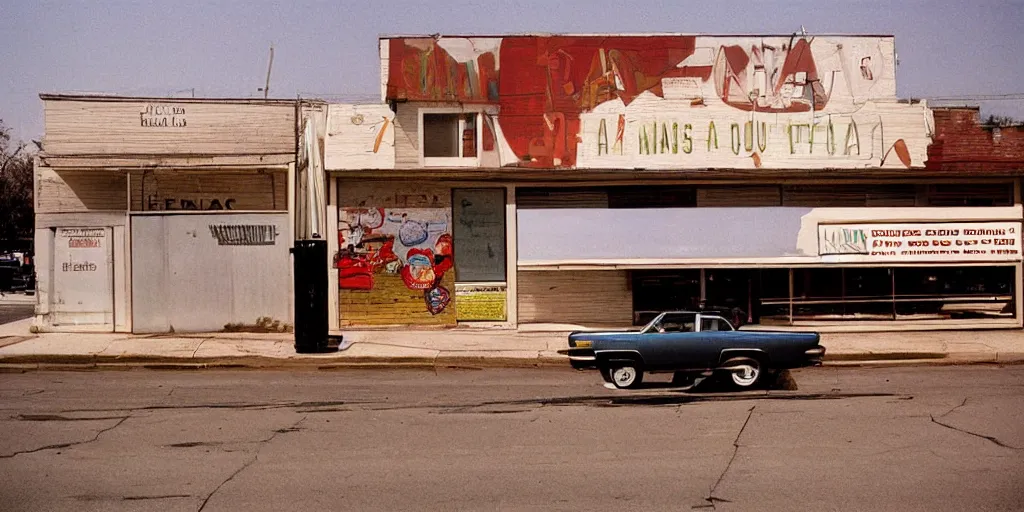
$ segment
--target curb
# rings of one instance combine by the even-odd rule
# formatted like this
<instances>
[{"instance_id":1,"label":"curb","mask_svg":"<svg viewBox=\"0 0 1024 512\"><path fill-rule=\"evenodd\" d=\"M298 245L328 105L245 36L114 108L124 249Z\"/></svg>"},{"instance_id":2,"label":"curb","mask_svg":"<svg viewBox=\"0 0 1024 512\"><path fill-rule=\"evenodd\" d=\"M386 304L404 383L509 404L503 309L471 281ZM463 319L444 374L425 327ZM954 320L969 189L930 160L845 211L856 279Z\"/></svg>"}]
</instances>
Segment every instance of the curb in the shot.
<instances>
[{"instance_id":1,"label":"curb","mask_svg":"<svg viewBox=\"0 0 1024 512\"><path fill-rule=\"evenodd\" d=\"M268 370L420 369L425 370L450 369L549 368L571 368L566 357L543 354L533 357L490 357L482 355L464 356L453 354L442 354L430 357L324 357L308 356L288 357L246 356L215 358L181 358L150 356L34 355L11 356L0 359L0 372L122 370L136 369L167 370L243 369ZM1024 364L1024 352L1013 353L959 354L920 353L838 354L825 359L823 366L830 367L950 366L955 365L1011 365Z\"/></svg>"}]
</instances>

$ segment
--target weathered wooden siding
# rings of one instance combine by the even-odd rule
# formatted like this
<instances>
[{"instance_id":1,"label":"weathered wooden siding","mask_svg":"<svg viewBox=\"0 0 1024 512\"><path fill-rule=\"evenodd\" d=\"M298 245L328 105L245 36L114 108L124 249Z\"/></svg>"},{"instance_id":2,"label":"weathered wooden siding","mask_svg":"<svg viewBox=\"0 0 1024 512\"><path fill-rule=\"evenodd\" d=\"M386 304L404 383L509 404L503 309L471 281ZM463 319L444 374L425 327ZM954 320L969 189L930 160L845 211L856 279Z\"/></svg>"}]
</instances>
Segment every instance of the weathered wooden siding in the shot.
<instances>
[{"instance_id":1,"label":"weathered wooden siding","mask_svg":"<svg viewBox=\"0 0 1024 512\"><path fill-rule=\"evenodd\" d=\"M44 96L45 137L42 141L46 155L258 155L295 154L295 105L291 102L224 101L220 102L185 99L131 99L109 98L72 99Z\"/></svg>"},{"instance_id":2,"label":"weathered wooden siding","mask_svg":"<svg viewBox=\"0 0 1024 512\"><path fill-rule=\"evenodd\" d=\"M549 323L579 325L588 327L611 326L632 326L632 294L628 285L627 271L557 271L522 271L518 273L518 312L520 324Z\"/></svg>"},{"instance_id":3,"label":"weathered wooden siding","mask_svg":"<svg viewBox=\"0 0 1024 512\"><path fill-rule=\"evenodd\" d=\"M47 167L37 166L35 195L36 207L36 215L54 213L68 213L127 209L127 181L126 174L122 172L94 172L63 170L59 171Z\"/></svg>"},{"instance_id":4,"label":"weathered wooden siding","mask_svg":"<svg viewBox=\"0 0 1024 512\"><path fill-rule=\"evenodd\" d=\"M395 122L395 168L421 168L419 150L419 104L402 104L397 107Z\"/></svg>"},{"instance_id":5,"label":"weathered wooden siding","mask_svg":"<svg viewBox=\"0 0 1024 512\"><path fill-rule=\"evenodd\" d=\"M326 122L327 126L324 144L324 166L326 170L377 169L393 169L395 160L395 138L394 113L386 104L364 105L340 104L331 104L328 109Z\"/></svg>"},{"instance_id":6,"label":"weathered wooden siding","mask_svg":"<svg viewBox=\"0 0 1024 512\"><path fill-rule=\"evenodd\" d=\"M287 172L246 172L222 173L170 170L133 172L131 176L131 211L213 210L268 211L287 211Z\"/></svg>"}]
</instances>

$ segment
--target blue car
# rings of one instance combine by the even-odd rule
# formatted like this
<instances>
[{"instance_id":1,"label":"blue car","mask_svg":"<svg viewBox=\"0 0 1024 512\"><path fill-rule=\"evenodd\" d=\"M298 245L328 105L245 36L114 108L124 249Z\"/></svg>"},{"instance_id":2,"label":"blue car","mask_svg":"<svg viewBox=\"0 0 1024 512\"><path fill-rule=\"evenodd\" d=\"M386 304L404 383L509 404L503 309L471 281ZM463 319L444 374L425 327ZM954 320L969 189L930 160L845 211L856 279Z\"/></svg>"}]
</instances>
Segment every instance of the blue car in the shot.
<instances>
[{"instance_id":1,"label":"blue car","mask_svg":"<svg viewBox=\"0 0 1024 512\"><path fill-rule=\"evenodd\" d=\"M568 356L572 367L579 370L598 369L604 381L619 389L636 388L641 384L645 373L673 373L673 385L693 387L704 379L716 374L727 374L738 388L752 388L761 381L766 373L821 364L826 348L820 345L820 334L811 332L773 332L736 329L719 314L704 312L674 311L661 313L639 331L573 332L568 337L568 349L558 351Z\"/></svg>"}]
</instances>

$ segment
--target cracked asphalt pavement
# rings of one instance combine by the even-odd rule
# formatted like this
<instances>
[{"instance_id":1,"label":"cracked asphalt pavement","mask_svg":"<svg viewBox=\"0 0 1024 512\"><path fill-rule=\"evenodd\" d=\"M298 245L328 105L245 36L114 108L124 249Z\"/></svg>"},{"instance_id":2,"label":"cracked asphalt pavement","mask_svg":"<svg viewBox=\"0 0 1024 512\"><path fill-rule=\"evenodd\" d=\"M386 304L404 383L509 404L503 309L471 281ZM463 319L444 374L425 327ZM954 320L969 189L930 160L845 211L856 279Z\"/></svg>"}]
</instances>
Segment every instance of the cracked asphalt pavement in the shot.
<instances>
[{"instance_id":1,"label":"cracked asphalt pavement","mask_svg":"<svg viewBox=\"0 0 1024 512\"><path fill-rule=\"evenodd\" d=\"M1024 367L973 366L969 367L815 368L793 371L794 387L738 393L712 388L682 392L654 382L637 391L606 390L595 373L556 369L413 371L168 371L38 372L0 374L0 507L4 510L478 510L1001 510L1021 510L1024 496Z\"/></svg>"}]
</instances>

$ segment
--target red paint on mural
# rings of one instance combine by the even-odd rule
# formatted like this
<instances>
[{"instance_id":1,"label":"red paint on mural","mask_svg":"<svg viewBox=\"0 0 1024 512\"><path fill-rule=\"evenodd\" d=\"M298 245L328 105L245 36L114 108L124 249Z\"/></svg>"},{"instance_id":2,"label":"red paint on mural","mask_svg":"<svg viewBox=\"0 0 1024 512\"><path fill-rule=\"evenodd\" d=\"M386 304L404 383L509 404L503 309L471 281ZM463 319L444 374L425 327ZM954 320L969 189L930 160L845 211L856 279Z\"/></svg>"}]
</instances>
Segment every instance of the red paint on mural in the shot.
<instances>
[{"instance_id":1,"label":"red paint on mural","mask_svg":"<svg viewBox=\"0 0 1024 512\"><path fill-rule=\"evenodd\" d=\"M779 70L773 62L767 63L764 50L776 55L775 49L752 47L749 52L739 46L720 47L714 65L679 65L695 53L695 36L574 37L566 36L517 36L502 38L498 53L484 52L468 62L458 62L433 38L390 39L390 60L387 97L398 100L497 104L500 108L500 127L506 142L525 167L574 167L581 115L606 102L620 99L627 106L645 91L663 97L662 79L688 77L707 82L713 79L719 96L728 104L742 110L764 112L798 112L823 109L828 98L820 82L809 42L801 37L789 48L783 47L778 55L786 55ZM786 87L802 87L802 94L790 101L780 102ZM757 84L747 70L752 61L755 72L766 70L765 83ZM484 127L484 150L494 150L489 126ZM764 101L753 99L755 89ZM622 130L618 126L617 143Z\"/></svg>"}]
</instances>

